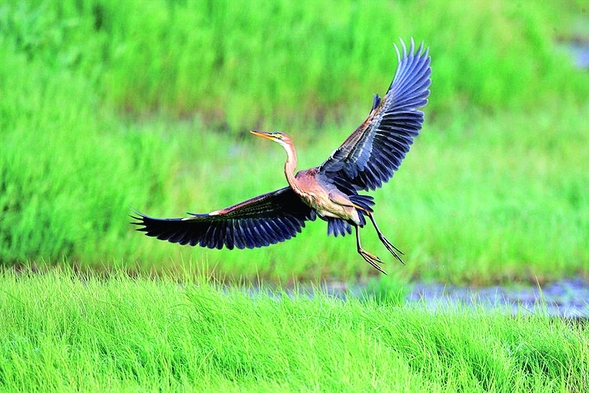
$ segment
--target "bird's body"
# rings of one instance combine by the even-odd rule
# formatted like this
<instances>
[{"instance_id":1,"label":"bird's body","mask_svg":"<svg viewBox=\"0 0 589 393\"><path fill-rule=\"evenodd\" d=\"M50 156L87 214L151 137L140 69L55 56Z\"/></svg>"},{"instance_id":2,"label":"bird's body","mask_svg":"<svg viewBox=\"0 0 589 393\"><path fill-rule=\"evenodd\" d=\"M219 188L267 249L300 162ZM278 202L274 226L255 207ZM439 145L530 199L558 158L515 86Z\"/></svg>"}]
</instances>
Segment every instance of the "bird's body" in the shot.
<instances>
[{"instance_id":1,"label":"bird's body","mask_svg":"<svg viewBox=\"0 0 589 393\"><path fill-rule=\"evenodd\" d=\"M413 41L408 54L402 40L403 58L397 50L400 66L383 100L376 96L371 110L367 118L321 166L296 172L297 154L290 137L285 133L251 131L254 135L277 142L283 146L287 155L284 169L288 187L256 197L233 206L206 214L192 214L188 218L158 219L139 214L136 224L142 226L139 230L159 239L182 244L198 245L210 248L250 248L266 246L294 237L305 225L305 221L314 221L317 216L328 222L328 233L336 236L350 234L355 227L358 252L369 263L378 270L384 273L379 264L382 260L362 249L358 230L366 224L366 216L372 222L382 243L401 262L400 251L386 239L376 224L372 208L374 204L372 197L357 192L375 189L390 179L398 168L423 123L423 113L417 109L426 105L429 91L431 69L427 50L420 46L415 52Z\"/></svg>"},{"instance_id":2,"label":"bird's body","mask_svg":"<svg viewBox=\"0 0 589 393\"><path fill-rule=\"evenodd\" d=\"M336 186L323 176L317 167L299 171L295 173L297 161L296 151L291 139L287 134L281 133L264 133L252 131L253 134L267 139L274 140L282 145L287 153L287 160L285 164L285 173L287 181L294 192L298 194L305 203L315 210L316 213L321 217L339 218L347 221L352 219L357 224L359 224L358 214L346 195L339 190Z\"/></svg>"},{"instance_id":3,"label":"bird's body","mask_svg":"<svg viewBox=\"0 0 589 393\"><path fill-rule=\"evenodd\" d=\"M295 186L291 183L290 185L310 207L314 209L319 216L325 218L334 218L341 219L345 221L352 221L355 225L360 225L359 213L353 203L346 194L341 191L334 185L324 180L322 176L318 175L317 167L298 172L295 177L295 184L298 183L302 186Z\"/></svg>"}]
</instances>

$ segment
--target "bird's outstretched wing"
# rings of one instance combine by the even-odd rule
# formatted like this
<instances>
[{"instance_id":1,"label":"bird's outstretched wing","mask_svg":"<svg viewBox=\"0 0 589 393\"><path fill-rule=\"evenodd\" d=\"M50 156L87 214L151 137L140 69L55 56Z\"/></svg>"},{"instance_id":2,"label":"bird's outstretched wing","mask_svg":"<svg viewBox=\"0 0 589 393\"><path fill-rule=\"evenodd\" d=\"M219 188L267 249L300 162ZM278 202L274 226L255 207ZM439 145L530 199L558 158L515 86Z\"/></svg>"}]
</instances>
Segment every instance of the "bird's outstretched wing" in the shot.
<instances>
[{"instance_id":1,"label":"bird's outstretched wing","mask_svg":"<svg viewBox=\"0 0 589 393\"><path fill-rule=\"evenodd\" d=\"M426 105L429 92L431 70L428 50L423 48L423 44L415 51L413 39L408 53L403 41L401 40L402 56L395 44L399 61L397 72L383 100L376 94L373 106L367 118L319 168L319 172L326 175L344 187L352 187L356 190L374 190L392 177L395 170L397 170L422 126L424 115L418 108Z\"/></svg>"},{"instance_id":2,"label":"bird's outstretched wing","mask_svg":"<svg viewBox=\"0 0 589 393\"><path fill-rule=\"evenodd\" d=\"M292 238L305 226L305 220L315 220L315 212L301 200L299 196L288 186L279 190L256 197L230 207L207 214L192 214L186 218L156 219L138 213L133 224L141 226L138 230L145 232L147 236L151 236L174 243L220 249L224 247L231 249L235 247L240 249L262 247Z\"/></svg>"}]
</instances>

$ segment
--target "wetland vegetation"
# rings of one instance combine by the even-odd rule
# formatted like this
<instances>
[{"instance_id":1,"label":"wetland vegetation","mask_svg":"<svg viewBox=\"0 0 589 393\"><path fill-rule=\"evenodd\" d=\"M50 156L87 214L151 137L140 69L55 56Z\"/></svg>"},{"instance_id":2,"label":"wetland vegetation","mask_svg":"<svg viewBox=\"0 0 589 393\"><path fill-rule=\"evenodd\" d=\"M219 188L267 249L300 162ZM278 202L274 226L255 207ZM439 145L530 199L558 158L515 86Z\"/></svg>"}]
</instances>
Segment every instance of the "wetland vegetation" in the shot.
<instances>
[{"instance_id":1,"label":"wetland vegetation","mask_svg":"<svg viewBox=\"0 0 589 393\"><path fill-rule=\"evenodd\" d=\"M472 308L436 313L405 305L399 296L362 297L345 302L325 296L297 297L250 296L217 283L272 283L276 285L333 280L352 282L380 279L354 251L354 237L328 238L322 222L312 222L293 240L260 250L220 251L176 246L140 235L129 224L132 207L155 216L181 217L187 212L208 212L284 186L282 149L248 136L249 129L286 131L296 140L301 168L315 166L325 159L367 115L374 93L384 94L397 66L393 43L412 37L430 47L433 75L425 126L395 177L374 194L380 229L406 254L406 266L385 260L390 277L375 284L392 291L414 280L453 284L484 285L523 282L544 283L561 277L589 277L589 131L589 73L575 68L574 61L557 47L557 41L589 39L586 31L573 29L587 10L583 1L523 3L507 1L322 1L310 2L192 1L32 0L0 3L0 297L1 322L0 388L10 391L128 390L417 391L586 391L589 386L589 349L587 327L539 315L512 317ZM364 232L363 245L383 257L386 252L370 229Z\"/></svg>"}]
</instances>

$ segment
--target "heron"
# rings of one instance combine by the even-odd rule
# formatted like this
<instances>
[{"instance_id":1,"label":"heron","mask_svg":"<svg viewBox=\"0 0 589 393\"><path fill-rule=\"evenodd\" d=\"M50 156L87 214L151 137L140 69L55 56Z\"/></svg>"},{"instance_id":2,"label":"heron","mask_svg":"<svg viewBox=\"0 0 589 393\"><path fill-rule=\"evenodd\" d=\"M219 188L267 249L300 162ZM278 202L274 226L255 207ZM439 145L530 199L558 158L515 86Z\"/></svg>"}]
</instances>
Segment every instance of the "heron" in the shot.
<instances>
[{"instance_id":1,"label":"heron","mask_svg":"<svg viewBox=\"0 0 589 393\"><path fill-rule=\"evenodd\" d=\"M421 129L425 116L420 109L428 103L431 70L429 51L422 42L417 49L412 38L409 50L401 39L401 51L395 43L398 65L394 77L384 97L374 96L372 106L366 119L320 166L296 172L297 152L290 136L281 132L250 131L254 135L280 144L286 152L284 171L288 186L275 191L263 194L229 207L204 214L190 213L185 218L153 218L137 212L133 223L148 236L178 244L220 249L237 249L264 247L293 238L304 228L307 221L314 221L318 217L327 222L327 234L336 236L355 233L357 250L364 260L381 273L387 274L381 266L383 260L361 247L360 230L370 221L383 245L401 263L403 253L384 236L374 217L374 198L358 192L375 190L392 178Z\"/></svg>"}]
</instances>

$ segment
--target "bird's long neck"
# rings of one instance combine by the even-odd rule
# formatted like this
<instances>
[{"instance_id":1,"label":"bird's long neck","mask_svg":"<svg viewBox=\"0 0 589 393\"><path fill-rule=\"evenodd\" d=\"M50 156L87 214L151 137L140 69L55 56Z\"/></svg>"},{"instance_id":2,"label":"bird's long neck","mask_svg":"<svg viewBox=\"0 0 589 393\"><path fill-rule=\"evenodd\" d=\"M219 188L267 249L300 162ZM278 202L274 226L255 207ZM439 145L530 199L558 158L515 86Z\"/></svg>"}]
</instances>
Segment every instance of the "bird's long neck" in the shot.
<instances>
[{"instance_id":1,"label":"bird's long neck","mask_svg":"<svg viewBox=\"0 0 589 393\"><path fill-rule=\"evenodd\" d=\"M287 159L284 166L285 175L289 184L295 191L299 190L296 178L295 177L295 173L297 162L297 156L295 148L291 145L283 144L285 150L287 155Z\"/></svg>"}]
</instances>

